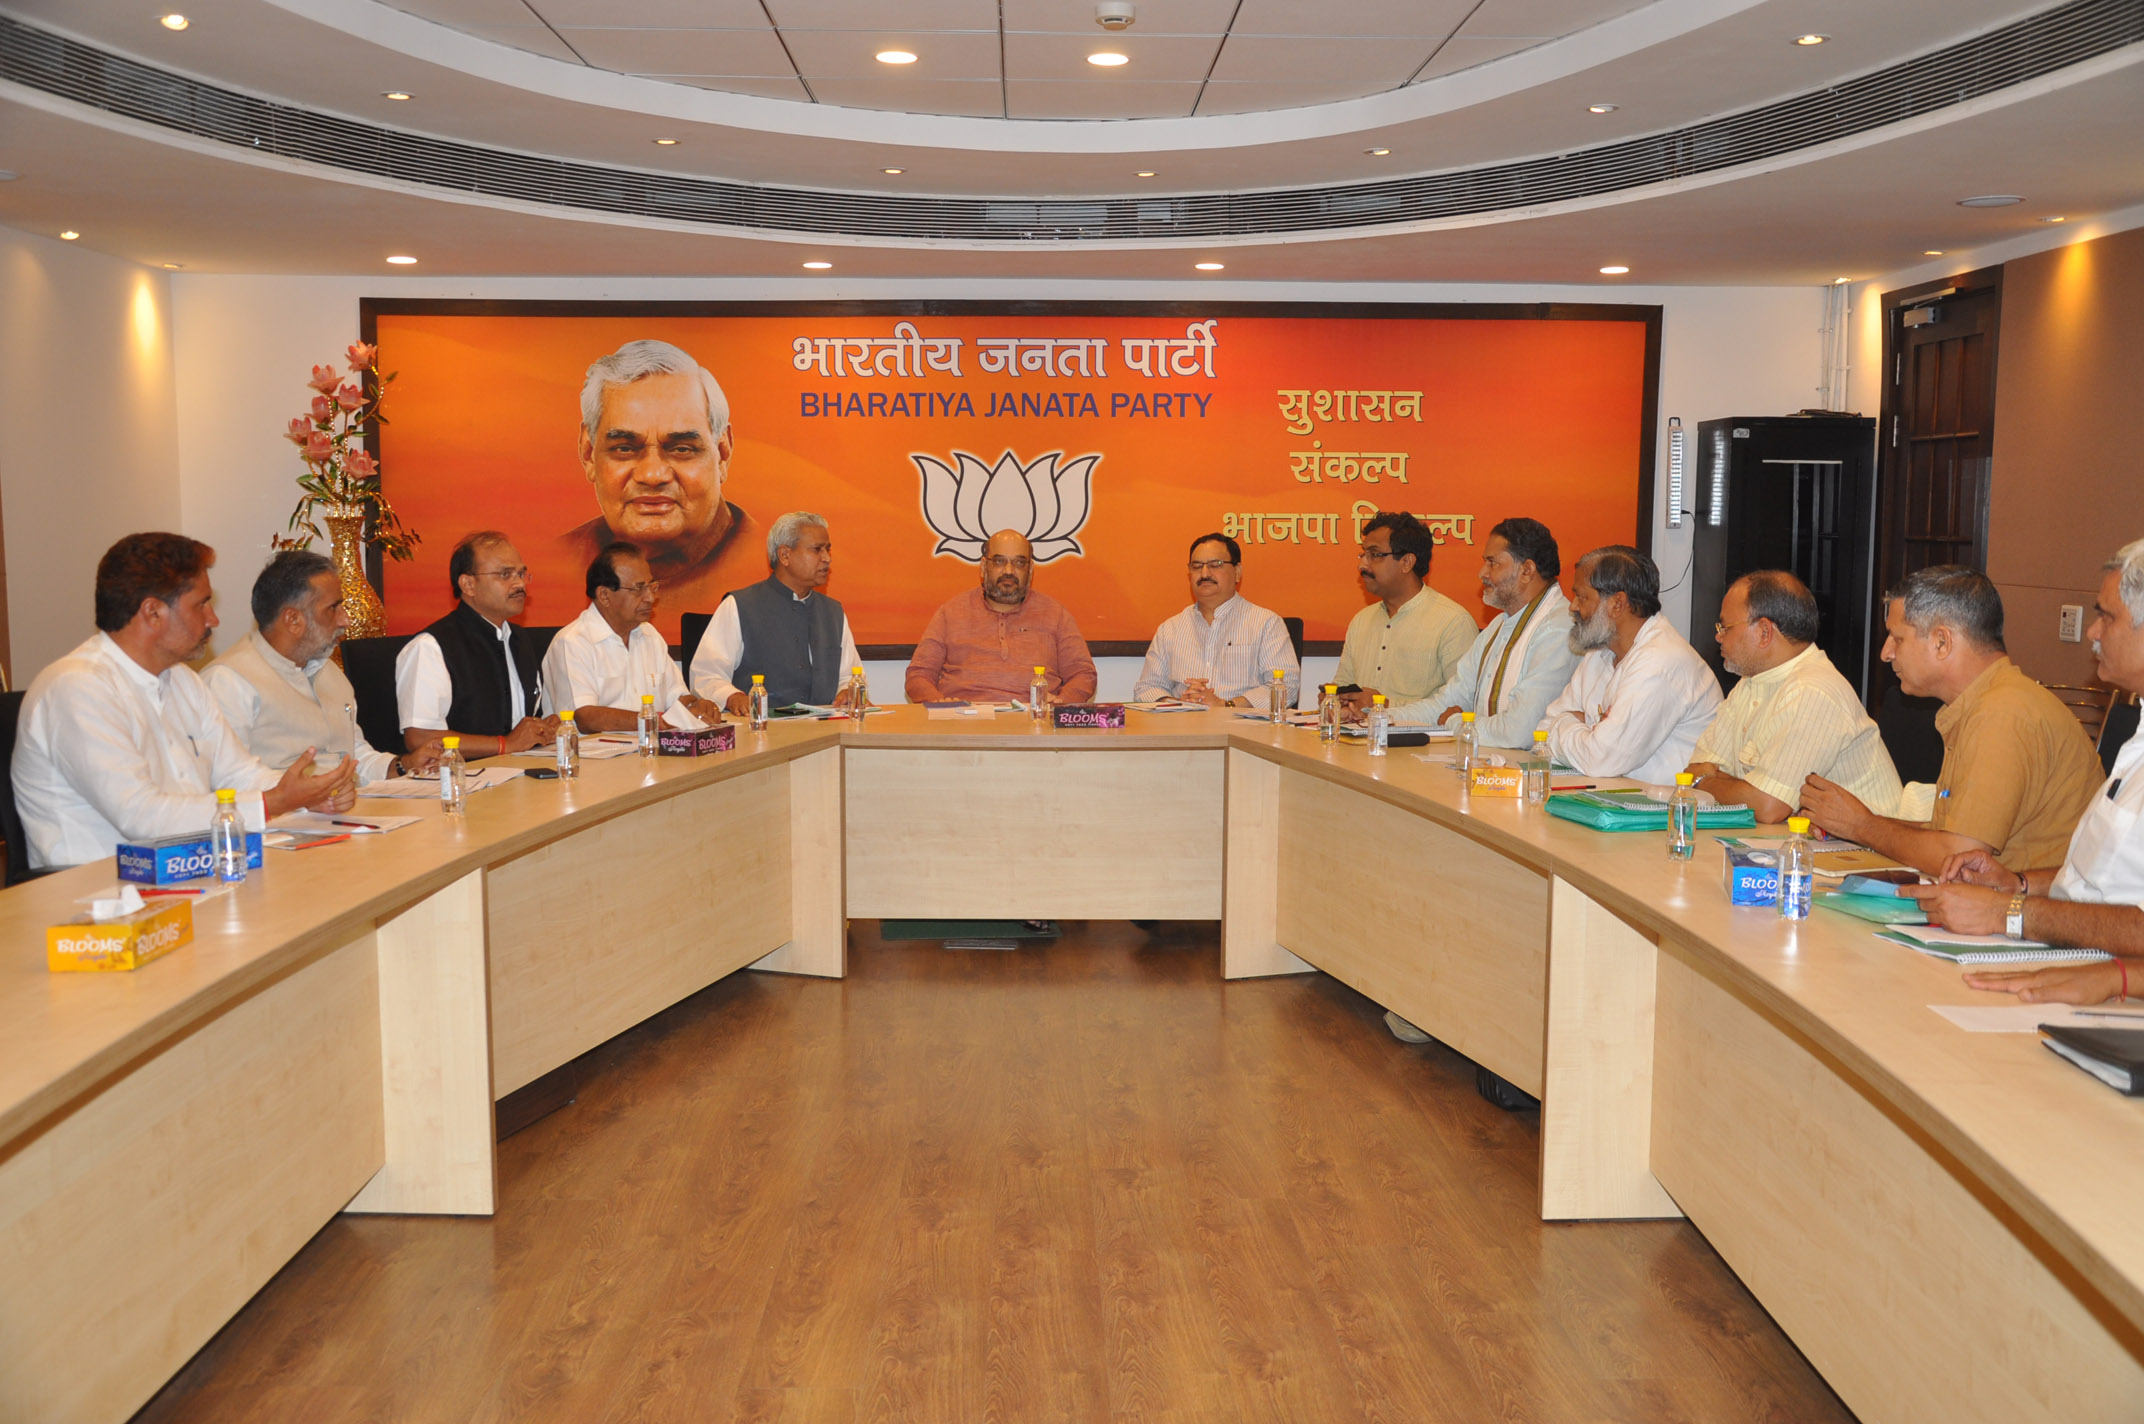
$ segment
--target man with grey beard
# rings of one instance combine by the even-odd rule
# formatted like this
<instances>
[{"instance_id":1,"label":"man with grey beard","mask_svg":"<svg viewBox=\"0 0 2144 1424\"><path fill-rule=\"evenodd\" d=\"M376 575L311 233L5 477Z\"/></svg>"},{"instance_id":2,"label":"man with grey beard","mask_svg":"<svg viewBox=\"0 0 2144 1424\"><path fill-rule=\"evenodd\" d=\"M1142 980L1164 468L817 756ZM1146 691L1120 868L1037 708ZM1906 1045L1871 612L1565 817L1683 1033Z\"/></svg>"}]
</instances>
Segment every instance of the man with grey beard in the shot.
<instances>
[{"instance_id":1,"label":"man with grey beard","mask_svg":"<svg viewBox=\"0 0 2144 1424\"><path fill-rule=\"evenodd\" d=\"M1571 600L1570 648L1582 655L1572 679L1549 706L1543 721L1553 758L1585 775L1628 777L1663 784L1685 768L1698 739L1711 722L1722 700L1717 680L1702 658L1660 612L1658 569L1653 560L1629 546L1605 546L1589 553L1578 563Z\"/></svg>"}]
</instances>

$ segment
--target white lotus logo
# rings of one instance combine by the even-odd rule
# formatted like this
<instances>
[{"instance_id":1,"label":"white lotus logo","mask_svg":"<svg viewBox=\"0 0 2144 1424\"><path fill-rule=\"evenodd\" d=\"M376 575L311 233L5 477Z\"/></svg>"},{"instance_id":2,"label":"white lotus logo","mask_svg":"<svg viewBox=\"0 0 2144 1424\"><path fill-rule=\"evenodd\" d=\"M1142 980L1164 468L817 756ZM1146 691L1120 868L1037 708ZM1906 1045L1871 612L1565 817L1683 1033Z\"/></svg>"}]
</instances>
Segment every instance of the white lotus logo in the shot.
<instances>
[{"instance_id":1,"label":"white lotus logo","mask_svg":"<svg viewBox=\"0 0 2144 1424\"><path fill-rule=\"evenodd\" d=\"M1090 481L1100 453L1085 454L1058 467L1062 452L1051 452L1024 466L1009 448L990 466L968 452L954 451L955 466L930 455L911 454L923 480L922 501L925 520L941 538L932 554L951 554L969 563L980 563L987 538L1003 530L1022 534L1031 542L1037 564L1065 555L1085 553L1075 537L1090 513Z\"/></svg>"}]
</instances>

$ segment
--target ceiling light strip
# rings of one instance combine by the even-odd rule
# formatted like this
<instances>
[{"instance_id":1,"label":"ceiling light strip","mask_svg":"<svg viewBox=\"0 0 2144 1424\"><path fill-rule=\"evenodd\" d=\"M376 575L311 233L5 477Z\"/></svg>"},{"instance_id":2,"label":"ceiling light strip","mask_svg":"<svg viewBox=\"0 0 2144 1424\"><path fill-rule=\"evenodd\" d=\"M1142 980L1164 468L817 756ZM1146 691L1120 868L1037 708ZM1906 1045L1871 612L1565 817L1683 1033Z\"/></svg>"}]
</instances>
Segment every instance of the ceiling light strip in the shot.
<instances>
[{"instance_id":1,"label":"ceiling light strip","mask_svg":"<svg viewBox=\"0 0 2144 1424\"><path fill-rule=\"evenodd\" d=\"M1015 245L1348 230L1507 210L1595 196L1747 164L1934 112L2144 40L2144 0L2072 0L1997 30L1829 87L1684 128L1537 159L1347 185L1216 194L1036 200L947 197L782 188L577 162L429 137L251 96L175 74L0 15L0 78L140 121L227 144L413 184L587 210L774 232L975 241Z\"/></svg>"}]
</instances>

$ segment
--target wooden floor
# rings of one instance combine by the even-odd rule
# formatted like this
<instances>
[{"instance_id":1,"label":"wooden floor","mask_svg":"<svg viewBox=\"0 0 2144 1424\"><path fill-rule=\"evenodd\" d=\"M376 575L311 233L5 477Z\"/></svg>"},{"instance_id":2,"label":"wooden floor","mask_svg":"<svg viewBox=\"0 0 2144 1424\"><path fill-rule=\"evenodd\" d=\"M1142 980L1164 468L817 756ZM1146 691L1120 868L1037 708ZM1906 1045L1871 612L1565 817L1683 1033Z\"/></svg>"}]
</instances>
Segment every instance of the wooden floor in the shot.
<instances>
[{"instance_id":1,"label":"wooden floor","mask_svg":"<svg viewBox=\"0 0 2144 1424\"><path fill-rule=\"evenodd\" d=\"M502 1144L500 1211L493 1220L339 1217L138 1417L138 1421L394 1421L1184 1421L1827 1421L1851 1417L1689 1225L1677 1222L1545 1225L1536 1219L1537 1114L1504 1114L1475 1095L1472 1066L1443 1048L1399 1045L1368 1002L1324 975L1222 983L1214 926L1072 925L1065 941L1003 954L884 943L858 923L846 982L738 973L599 1050L578 1102Z\"/></svg>"}]
</instances>

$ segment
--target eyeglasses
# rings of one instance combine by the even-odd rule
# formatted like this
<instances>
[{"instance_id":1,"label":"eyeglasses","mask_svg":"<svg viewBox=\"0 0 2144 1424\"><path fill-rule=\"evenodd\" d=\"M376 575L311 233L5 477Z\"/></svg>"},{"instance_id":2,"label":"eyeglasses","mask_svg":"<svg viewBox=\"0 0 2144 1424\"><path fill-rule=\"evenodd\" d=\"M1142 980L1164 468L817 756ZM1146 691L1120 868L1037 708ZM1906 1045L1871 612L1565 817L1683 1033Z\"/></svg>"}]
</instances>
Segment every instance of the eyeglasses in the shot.
<instances>
[{"instance_id":1,"label":"eyeglasses","mask_svg":"<svg viewBox=\"0 0 2144 1424\"><path fill-rule=\"evenodd\" d=\"M662 586L661 581L652 579L643 583L627 585L621 584L617 590L619 593L636 597L646 594L650 595L659 593Z\"/></svg>"},{"instance_id":2,"label":"eyeglasses","mask_svg":"<svg viewBox=\"0 0 2144 1424\"><path fill-rule=\"evenodd\" d=\"M516 581L527 581L530 572L527 565L518 567L493 570L475 571L472 576L497 578L509 583Z\"/></svg>"},{"instance_id":3,"label":"eyeglasses","mask_svg":"<svg viewBox=\"0 0 2144 1424\"><path fill-rule=\"evenodd\" d=\"M1192 572L1213 572L1225 567L1231 566L1237 561L1224 559L1202 561L1191 560L1186 567Z\"/></svg>"},{"instance_id":4,"label":"eyeglasses","mask_svg":"<svg viewBox=\"0 0 2144 1424\"><path fill-rule=\"evenodd\" d=\"M1024 571L1030 567L1030 560L1024 556L989 556L983 561L986 568L999 571Z\"/></svg>"},{"instance_id":5,"label":"eyeglasses","mask_svg":"<svg viewBox=\"0 0 2144 1424\"><path fill-rule=\"evenodd\" d=\"M1715 622L1715 637L1724 636L1725 632L1732 628L1746 626L1754 620L1746 619L1733 623Z\"/></svg>"},{"instance_id":6,"label":"eyeglasses","mask_svg":"<svg viewBox=\"0 0 2144 1424\"><path fill-rule=\"evenodd\" d=\"M1397 557L1397 552L1387 549L1376 549L1365 546L1360 549L1360 557L1374 560Z\"/></svg>"}]
</instances>

